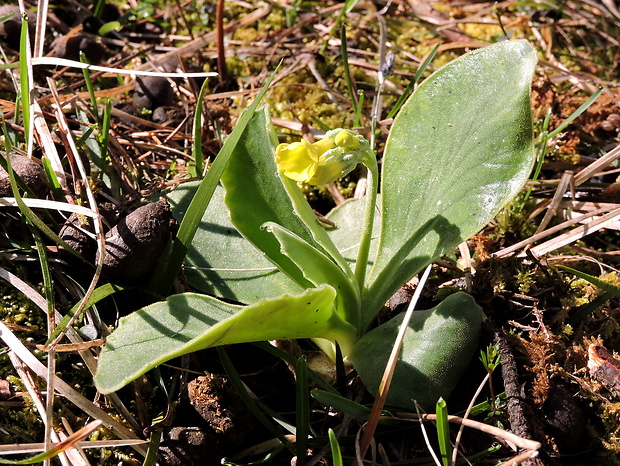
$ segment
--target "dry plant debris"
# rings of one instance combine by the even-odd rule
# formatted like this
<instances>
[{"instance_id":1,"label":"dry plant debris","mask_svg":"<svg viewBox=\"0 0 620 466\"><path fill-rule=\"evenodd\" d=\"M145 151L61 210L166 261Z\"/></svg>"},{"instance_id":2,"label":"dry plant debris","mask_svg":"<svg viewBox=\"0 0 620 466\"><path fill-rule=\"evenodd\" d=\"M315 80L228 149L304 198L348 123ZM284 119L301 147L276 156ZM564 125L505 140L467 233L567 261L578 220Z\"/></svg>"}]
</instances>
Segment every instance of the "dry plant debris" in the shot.
<instances>
[{"instance_id":1,"label":"dry plant debris","mask_svg":"<svg viewBox=\"0 0 620 466\"><path fill-rule=\"evenodd\" d=\"M210 350L161 369L161 379L147 378L103 400L91 384L99 344L118 319L152 298L136 290L125 291L79 312L57 349L44 342L72 306L100 284L119 279L141 287L175 225L166 206L149 203L152 197L187 180L192 161L192 121L202 78L184 78L186 72L218 71L222 79L210 78L203 108L202 148L205 160L212 160L238 117L279 62L283 63L267 99L276 123L284 134L316 135L327 127L355 125L353 99L364 103L357 125L368 130L378 74L389 53L395 60L383 90L377 147L380 153L390 123L387 114L429 52L440 45L429 72L470 49L511 37L526 37L538 48L541 60L533 89L532 103L538 139L553 131L602 85L603 93L580 117L546 143L539 177L483 231L437 265L423 300L467 284L491 323L485 339L498 345L504 359L503 380L496 376L495 393L506 391L506 401L476 417L512 431L542 445L537 457L529 450L518 456L510 440L470 429L459 445L464 456L489 448L494 438L503 445L484 461L514 460L529 464L620 464L620 410L617 354L620 350L620 300L556 268L566 263L612 284L619 284L620 185L618 175L620 112L618 82L620 14L612 2L504 2L400 0L356 3L346 15L340 2L257 2L193 0L170 2L98 2L57 0L49 10L34 2L21 3L28 13L34 63L48 63L34 68L34 151L28 152L21 109L16 104L18 70L2 70L0 106L13 149L12 166L34 195L23 198L39 218L87 260L79 260L53 241L37 238L15 204L6 171L0 171L1 204L0 415L0 456L42 451L63 440L68 448L57 456L63 465L142 464L150 433L164 430L161 464L218 464L219 457L195 459L206 443L240 464L259 459L280 447L273 434L257 426L234 441L217 438L202 427L201 418L188 416L187 388L194 392L201 376L225 371ZM283 423L295 423L295 385L287 365L251 345L230 349L234 364L256 400ZM309 413L317 442L310 443L308 465L332 456L324 440L333 427L347 460L354 461L356 438L364 421L317 403ZM382 427L370 449L377 462L431 461L418 429ZM305 193L320 213L363 191L364 175L356 171L337 184ZM0 25L1 63L18 61L20 23L17 5L2 5L0 16L18 13ZM130 76L93 70L91 95L81 71L49 60L60 58L79 60L81 50L88 61L114 69L173 73L174 77ZM140 251L129 241L115 239L124 221L136 236L145 223L131 220L150 209L152 243ZM468 379L450 401L451 413L465 407L482 377L479 362L473 362ZM338 387L341 393L360 403L373 402L355 378ZM108 262L115 242L127 263L149 262L137 271ZM354 94L348 92L339 29L343 26ZM42 244L54 287L46 285L35 243ZM41 169L43 156L60 184L49 187ZM270 461L290 465L291 453L285 449ZM87 441L76 435L87 426L98 429ZM218 399L208 401L222 412L232 408ZM115 21L121 26L101 35L101 27ZM580 310L591 307L579 320L571 319ZM93 419L102 420L105 428L88 423ZM104 115L109 115L109 128L103 128Z\"/></svg>"}]
</instances>

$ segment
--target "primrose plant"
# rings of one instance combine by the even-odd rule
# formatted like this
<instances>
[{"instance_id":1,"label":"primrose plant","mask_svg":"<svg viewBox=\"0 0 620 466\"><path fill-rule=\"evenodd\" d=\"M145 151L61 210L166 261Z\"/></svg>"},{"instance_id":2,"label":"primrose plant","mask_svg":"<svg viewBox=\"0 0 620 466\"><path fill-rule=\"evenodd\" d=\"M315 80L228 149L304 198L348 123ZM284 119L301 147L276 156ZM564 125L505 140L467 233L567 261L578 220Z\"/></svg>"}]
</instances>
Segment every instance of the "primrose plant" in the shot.
<instances>
[{"instance_id":1,"label":"primrose plant","mask_svg":"<svg viewBox=\"0 0 620 466\"><path fill-rule=\"evenodd\" d=\"M464 55L435 72L416 89L393 122L383 156L380 191L376 155L364 138L345 128L332 130L314 144L303 140L289 144L279 144L266 107L255 111L233 150L186 257L185 270L189 283L201 293L181 293L146 307L122 319L101 352L95 381L101 393L110 393L171 358L217 345L267 340L311 338L332 358L337 344L371 391L376 391L403 315L372 329L376 315L393 293L431 262L480 230L520 189L530 173L534 158L530 104L530 87L537 53L525 40L499 43ZM415 312L407 330L387 402L413 408L413 398L427 408L450 393L476 349L483 312L470 296L458 291L431 310ZM296 182L323 185L345 175L361 162L368 168L368 192L364 200L346 202L329 214L327 223L319 222ZM182 185L169 196L177 214L183 215L198 186Z\"/></svg>"}]
</instances>

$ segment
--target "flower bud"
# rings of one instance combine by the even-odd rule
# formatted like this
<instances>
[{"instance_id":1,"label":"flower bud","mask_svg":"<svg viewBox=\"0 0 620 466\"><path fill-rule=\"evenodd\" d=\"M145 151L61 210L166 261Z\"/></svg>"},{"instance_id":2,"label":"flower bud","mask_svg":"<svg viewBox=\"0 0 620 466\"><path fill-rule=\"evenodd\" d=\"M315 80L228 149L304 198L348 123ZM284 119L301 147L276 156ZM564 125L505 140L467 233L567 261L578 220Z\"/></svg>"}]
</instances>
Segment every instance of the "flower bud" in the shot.
<instances>
[{"instance_id":1,"label":"flower bud","mask_svg":"<svg viewBox=\"0 0 620 466\"><path fill-rule=\"evenodd\" d=\"M281 144L277 147L275 160L280 171L286 176L296 181L304 181L314 185L325 185L345 176L367 157L373 155L369 143L361 136L349 130L341 129L336 129L327 132L324 138L312 144L304 140L290 144Z\"/></svg>"}]
</instances>

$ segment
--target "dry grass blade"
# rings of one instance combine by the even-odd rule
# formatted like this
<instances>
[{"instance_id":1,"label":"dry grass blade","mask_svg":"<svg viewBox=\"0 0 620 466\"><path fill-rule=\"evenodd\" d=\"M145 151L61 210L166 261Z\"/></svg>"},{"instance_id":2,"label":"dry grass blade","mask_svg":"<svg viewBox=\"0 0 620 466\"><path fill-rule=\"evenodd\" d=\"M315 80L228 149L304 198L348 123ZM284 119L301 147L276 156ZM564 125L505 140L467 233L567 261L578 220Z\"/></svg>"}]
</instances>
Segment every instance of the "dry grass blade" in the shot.
<instances>
[{"instance_id":1,"label":"dry grass blade","mask_svg":"<svg viewBox=\"0 0 620 466\"><path fill-rule=\"evenodd\" d=\"M578 223L585 222L590 219L610 212L610 207L605 206L570 219L562 223L540 233L533 235L525 240L503 249L492 255L496 257L500 258L504 257L508 257L522 248L530 246L537 241L551 235L559 232ZM577 233L577 239L586 235L582 233ZM616 209L618 205L611 205ZM573 230L574 233L577 230ZM593 229L590 233L594 231Z\"/></svg>"},{"instance_id":2,"label":"dry grass blade","mask_svg":"<svg viewBox=\"0 0 620 466\"><path fill-rule=\"evenodd\" d=\"M50 442L59 443L60 439L56 431L49 426L49 418L44 400L42 395L36 386L30 374L25 368L21 360L14 351L9 351L8 355L16 371L19 375L22 382L25 386L32 401L46 425L46 440L44 445L46 450L50 448ZM63 466L71 466L69 455L75 460L75 456L68 453L58 456ZM1 332L0 337L2 337Z\"/></svg>"},{"instance_id":3,"label":"dry grass blade","mask_svg":"<svg viewBox=\"0 0 620 466\"><path fill-rule=\"evenodd\" d=\"M600 217L599 218L550 240L540 245L531 248L530 250L536 257L540 257L563 246L570 244L584 237L601 230L612 224L620 219L620 208L617 208L612 211Z\"/></svg>"},{"instance_id":4,"label":"dry grass blade","mask_svg":"<svg viewBox=\"0 0 620 466\"><path fill-rule=\"evenodd\" d=\"M137 439L137 435L128 429L121 423L112 417L63 381L56 377L55 385L56 391L83 411L96 419L101 420L106 427L111 430L122 439ZM43 379L47 379L47 369L23 344L8 328L4 323L0 322L0 337L11 349L16 355L30 370ZM146 449L141 445L133 445L134 448L142 454L146 454Z\"/></svg>"},{"instance_id":5,"label":"dry grass blade","mask_svg":"<svg viewBox=\"0 0 620 466\"><path fill-rule=\"evenodd\" d=\"M28 207L62 211L74 213L94 218L98 218L99 214L90 209L83 206L44 199L23 198L23 201ZM0 197L0 207L17 207L18 205L14 197Z\"/></svg>"},{"instance_id":6,"label":"dry grass blade","mask_svg":"<svg viewBox=\"0 0 620 466\"><path fill-rule=\"evenodd\" d=\"M93 440L91 441L82 441L74 442L73 445L78 446L83 449L89 449L138 445L143 445L149 442L146 440ZM31 443L29 444L22 444L0 445L0 455L8 455L34 453L44 451L45 451L45 447L44 443ZM63 440L63 442L68 440L68 438ZM92 421L96 423L100 421Z\"/></svg>"},{"instance_id":7,"label":"dry grass blade","mask_svg":"<svg viewBox=\"0 0 620 466\"><path fill-rule=\"evenodd\" d=\"M556 213L562 199L564 195L571 185L572 180L574 175L572 171L567 171L563 173L563 174L559 184L556 190L546 213L543 219L536 230L535 234L542 232L547 226L553 217Z\"/></svg>"},{"instance_id":8,"label":"dry grass blade","mask_svg":"<svg viewBox=\"0 0 620 466\"><path fill-rule=\"evenodd\" d=\"M539 450L542 446L540 442L523 438L512 433L491 425L481 422L452 415L448 415L448 421L452 423L462 424L467 427L476 429L487 434L492 435L525 450L534 451ZM436 414L421 414L419 415L402 413L392 419L406 419L425 420L436 421Z\"/></svg>"}]
</instances>

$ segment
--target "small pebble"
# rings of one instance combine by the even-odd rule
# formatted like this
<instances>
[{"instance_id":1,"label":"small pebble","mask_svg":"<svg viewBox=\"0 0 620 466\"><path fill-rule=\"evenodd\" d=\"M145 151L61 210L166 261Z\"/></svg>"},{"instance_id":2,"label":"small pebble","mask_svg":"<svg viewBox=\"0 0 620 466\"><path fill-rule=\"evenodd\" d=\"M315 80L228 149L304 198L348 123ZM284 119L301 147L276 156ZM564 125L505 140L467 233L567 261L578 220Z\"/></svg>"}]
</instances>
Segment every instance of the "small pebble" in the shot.
<instances>
[{"instance_id":1,"label":"small pebble","mask_svg":"<svg viewBox=\"0 0 620 466\"><path fill-rule=\"evenodd\" d=\"M105 51L104 47L100 44L92 37L86 34L75 34L69 37L64 36L55 40L52 45L52 56L76 61L80 61L80 51L82 51L90 63L96 64L101 62Z\"/></svg>"},{"instance_id":2,"label":"small pebble","mask_svg":"<svg viewBox=\"0 0 620 466\"><path fill-rule=\"evenodd\" d=\"M13 14L13 16L4 22L0 24L0 40L14 50L19 50L21 31L21 15L19 7L16 5L2 5L0 8L0 18ZM34 29L33 14L29 14L28 20L31 39L33 39Z\"/></svg>"},{"instance_id":3,"label":"small pebble","mask_svg":"<svg viewBox=\"0 0 620 466\"><path fill-rule=\"evenodd\" d=\"M139 109L154 109L161 106L168 106L172 104L174 97L174 93L169 81L165 78L156 76L137 77L135 90L133 94L133 106Z\"/></svg>"},{"instance_id":4,"label":"small pebble","mask_svg":"<svg viewBox=\"0 0 620 466\"><path fill-rule=\"evenodd\" d=\"M13 170L31 190L37 198L42 199L46 198L50 191L50 186L43 168L40 163L33 160L26 156L12 154L10 159ZM0 197L12 197L13 193L11 188L9 174L4 168L0 167Z\"/></svg>"},{"instance_id":5,"label":"small pebble","mask_svg":"<svg viewBox=\"0 0 620 466\"><path fill-rule=\"evenodd\" d=\"M130 281L139 278L153 269L172 234L176 232L178 223L172 216L172 212L166 199L142 206L124 218L105 235L106 246L102 272L107 278L114 280Z\"/></svg>"}]
</instances>

